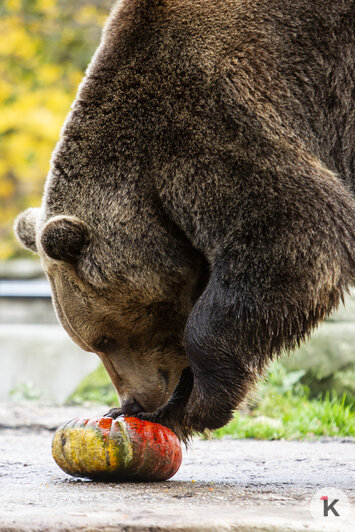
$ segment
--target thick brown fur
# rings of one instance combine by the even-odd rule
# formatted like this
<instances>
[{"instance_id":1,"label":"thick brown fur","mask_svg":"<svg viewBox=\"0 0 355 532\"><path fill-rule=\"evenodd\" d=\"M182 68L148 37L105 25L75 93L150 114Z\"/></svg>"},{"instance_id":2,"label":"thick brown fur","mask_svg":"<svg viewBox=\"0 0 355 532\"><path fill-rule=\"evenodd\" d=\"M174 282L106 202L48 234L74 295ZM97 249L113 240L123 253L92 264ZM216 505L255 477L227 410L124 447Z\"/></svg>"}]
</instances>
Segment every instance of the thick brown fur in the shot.
<instances>
[{"instance_id":1,"label":"thick brown fur","mask_svg":"<svg viewBox=\"0 0 355 532\"><path fill-rule=\"evenodd\" d=\"M191 431L223 426L269 360L283 350L295 348L338 304L347 288L355 282L355 252L354 103L355 3L351 0L122 0L115 6L104 32L102 42L87 72L54 154L41 209L20 215L16 230L21 241L40 255L51 282L58 315L67 331L85 349L99 352L121 397L143 407L139 416L165 423L185 439Z\"/></svg>"}]
</instances>

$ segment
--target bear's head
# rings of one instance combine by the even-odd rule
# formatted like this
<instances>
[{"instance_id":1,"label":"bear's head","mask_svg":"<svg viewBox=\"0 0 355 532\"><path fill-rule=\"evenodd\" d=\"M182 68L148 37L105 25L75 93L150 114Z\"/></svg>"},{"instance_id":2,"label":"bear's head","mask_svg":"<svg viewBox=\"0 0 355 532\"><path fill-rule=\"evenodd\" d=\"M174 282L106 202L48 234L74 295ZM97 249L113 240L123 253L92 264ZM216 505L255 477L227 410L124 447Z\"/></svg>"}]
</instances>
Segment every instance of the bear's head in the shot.
<instances>
[{"instance_id":1,"label":"bear's head","mask_svg":"<svg viewBox=\"0 0 355 532\"><path fill-rule=\"evenodd\" d=\"M183 330L193 303L195 286L197 277L195 272L180 269L178 275L173 273L165 278L161 273L146 270L146 283L135 283L134 261L125 270L124 263L117 267L117 259L110 248L91 226L76 217L59 215L47 218L40 209L29 209L16 218L15 231L18 238L25 247L39 254L43 268L50 282L57 316L70 337L85 351L98 353L118 393L125 413L134 414L141 412L152 413L165 406L169 402L185 368L189 365L182 345Z\"/></svg>"}]
</instances>

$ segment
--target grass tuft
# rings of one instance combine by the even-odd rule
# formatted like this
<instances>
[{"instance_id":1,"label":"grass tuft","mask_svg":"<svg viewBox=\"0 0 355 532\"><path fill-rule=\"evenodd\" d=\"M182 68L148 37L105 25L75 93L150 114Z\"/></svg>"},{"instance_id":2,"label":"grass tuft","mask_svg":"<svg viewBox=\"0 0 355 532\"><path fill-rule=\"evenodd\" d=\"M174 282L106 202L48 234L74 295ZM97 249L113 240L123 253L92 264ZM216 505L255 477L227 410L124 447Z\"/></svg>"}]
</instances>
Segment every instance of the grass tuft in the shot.
<instances>
[{"instance_id":1,"label":"grass tuft","mask_svg":"<svg viewBox=\"0 0 355 532\"><path fill-rule=\"evenodd\" d=\"M220 438L226 436L237 438L276 439L310 439L316 437L327 437L331 436L344 437L355 437L355 412L352 403L347 402L345 393L340 399L334 392L328 392L323 396L311 398L307 386L302 385L300 381L304 373L303 371L288 373L278 364L274 364L266 381L258 386L253 402L255 404L243 412L236 412L232 421L224 427L213 432L211 437Z\"/></svg>"}]
</instances>

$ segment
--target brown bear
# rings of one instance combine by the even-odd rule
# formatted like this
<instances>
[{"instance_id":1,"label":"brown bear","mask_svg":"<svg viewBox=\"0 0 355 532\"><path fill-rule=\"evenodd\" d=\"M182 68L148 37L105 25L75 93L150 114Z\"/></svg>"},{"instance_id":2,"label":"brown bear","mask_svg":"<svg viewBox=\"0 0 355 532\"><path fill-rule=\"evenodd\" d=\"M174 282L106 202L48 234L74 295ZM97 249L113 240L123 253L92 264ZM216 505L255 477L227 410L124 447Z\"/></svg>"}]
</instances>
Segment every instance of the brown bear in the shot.
<instances>
[{"instance_id":1,"label":"brown bear","mask_svg":"<svg viewBox=\"0 0 355 532\"><path fill-rule=\"evenodd\" d=\"M122 407L108 414L115 416L121 412L161 422L185 439L191 431L223 426L269 360L282 351L294 348L337 306L345 290L355 282L355 258L354 101L355 3L349 0L120 0L112 11L99 46L83 80L52 159L41 209L29 209L17 218L16 232L23 245L38 253L51 284L56 312L66 331L84 350L98 352L119 394Z\"/></svg>"}]
</instances>

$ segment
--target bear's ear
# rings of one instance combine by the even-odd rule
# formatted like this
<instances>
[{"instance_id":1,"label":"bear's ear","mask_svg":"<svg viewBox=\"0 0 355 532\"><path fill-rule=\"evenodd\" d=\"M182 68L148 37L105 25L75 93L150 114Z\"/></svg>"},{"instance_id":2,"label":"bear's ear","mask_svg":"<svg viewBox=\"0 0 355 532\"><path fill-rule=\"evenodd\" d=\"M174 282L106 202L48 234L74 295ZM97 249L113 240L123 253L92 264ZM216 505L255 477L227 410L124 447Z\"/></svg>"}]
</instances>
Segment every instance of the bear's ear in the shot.
<instances>
[{"instance_id":1,"label":"bear's ear","mask_svg":"<svg viewBox=\"0 0 355 532\"><path fill-rule=\"evenodd\" d=\"M78 218L65 216L56 216L48 221L44 227L41 234L41 244L45 253L51 258L55 260L64 261L72 264L76 263L83 251L88 245L90 241L88 226Z\"/></svg>"},{"instance_id":2,"label":"bear's ear","mask_svg":"<svg viewBox=\"0 0 355 532\"><path fill-rule=\"evenodd\" d=\"M36 240L36 222L40 208L29 208L23 212L16 218L14 226L15 235L22 245L26 248L37 253Z\"/></svg>"}]
</instances>

